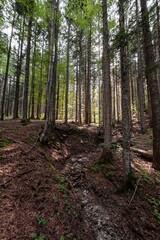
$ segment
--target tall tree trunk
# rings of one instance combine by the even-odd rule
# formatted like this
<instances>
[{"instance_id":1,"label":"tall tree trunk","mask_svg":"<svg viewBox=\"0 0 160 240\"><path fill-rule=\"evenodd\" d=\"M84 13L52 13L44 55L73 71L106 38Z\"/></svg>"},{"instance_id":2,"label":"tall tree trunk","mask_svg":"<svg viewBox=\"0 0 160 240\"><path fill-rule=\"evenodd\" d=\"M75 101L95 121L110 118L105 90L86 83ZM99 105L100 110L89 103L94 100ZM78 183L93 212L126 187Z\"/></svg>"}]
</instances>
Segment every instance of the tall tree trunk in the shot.
<instances>
[{"instance_id":1,"label":"tall tree trunk","mask_svg":"<svg viewBox=\"0 0 160 240\"><path fill-rule=\"evenodd\" d=\"M77 59L76 68L76 100L75 107L76 111L75 116L75 121L76 125L78 121L78 93L79 85L78 87L79 81L79 75L78 68L79 64Z\"/></svg>"},{"instance_id":2,"label":"tall tree trunk","mask_svg":"<svg viewBox=\"0 0 160 240\"><path fill-rule=\"evenodd\" d=\"M122 37L120 44L120 53L121 73L121 78L122 98L122 112L123 132L123 157L124 167L126 178L127 179L128 178L130 173L131 173L131 166L130 147L130 134L131 130L130 123L130 107L128 103L130 102L130 91L129 76L128 71L129 69L127 57L127 44L128 46L127 40L125 36L126 34L125 25L124 8L125 0L119 0L119 20L121 37Z\"/></svg>"},{"instance_id":3,"label":"tall tree trunk","mask_svg":"<svg viewBox=\"0 0 160 240\"><path fill-rule=\"evenodd\" d=\"M6 104L5 109L5 113L6 117L9 117L9 113L10 99L11 95L10 97L11 93L11 87L12 77L9 77L8 80L8 85L7 94L5 95L7 95L6 99L6 103L5 106Z\"/></svg>"},{"instance_id":4,"label":"tall tree trunk","mask_svg":"<svg viewBox=\"0 0 160 240\"><path fill-rule=\"evenodd\" d=\"M36 61L36 48L37 40L36 31L35 29L35 33L34 48L33 54L32 65L32 75L31 90L31 119L34 119L35 105L35 77Z\"/></svg>"},{"instance_id":5,"label":"tall tree trunk","mask_svg":"<svg viewBox=\"0 0 160 240\"><path fill-rule=\"evenodd\" d=\"M44 46L44 42L43 40L41 55L41 60L40 73L39 88L38 92L38 96L37 111L37 119L40 119L41 115L42 98L43 89L42 88L43 74L43 50L44 52L43 48Z\"/></svg>"},{"instance_id":6,"label":"tall tree trunk","mask_svg":"<svg viewBox=\"0 0 160 240\"><path fill-rule=\"evenodd\" d=\"M104 144L101 159L103 161L111 162L112 160L111 142L112 138L111 128L112 114L112 108L111 89L110 69L110 58L109 39L108 21L107 4L107 0L103 0L102 2L103 18L103 49L102 68L103 88L103 108L104 128Z\"/></svg>"},{"instance_id":7,"label":"tall tree trunk","mask_svg":"<svg viewBox=\"0 0 160 240\"><path fill-rule=\"evenodd\" d=\"M56 111L56 120L58 120L59 116L59 106L60 92L60 80L58 75L57 80L58 80L57 83L58 83L57 86L57 95L56 93L57 98Z\"/></svg>"},{"instance_id":8,"label":"tall tree trunk","mask_svg":"<svg viewBox=\"0 0 160 240\"><path fill-rule=\"evenodd\" d=\"M29 86L29 82L30 66L30 55L31 45L32 29L32 17L30 17L29 20L28 26L28 30L27 47L26 59L25 74L24 90L23 103L23 109L22 118L22 122L27 122L28 118L27 114L28 112L28 98Z\"/></svg>"},{"instance_id":9,"label":"tall tree trunk","mask_svg":"<svg viewBox=\"0 0 160 240\"><path fill-rule=\"evenodd\" d=\"M116 120L116 84L115 73L115 69L113 65L112 74L112 107L113 105L112 110L112 124L115 124Z\"/></svg>"},{"instance_id":10,"label":"tall tree trunk","mask_svg":"<svg viewBox=\"0 0 160 240\"><path fill-rule=\"evenodd\" d=\"M79 39L79 69L78 84L78 92L79 100L78 105L79 103L78 108L78 124L81 125L82 121L81 111L82 109L82 95L81 97L82 89L82 60L83 62L82 57L82 30L80 30Z\"/></svg>"},{"instance_id":11,"label":"tall tree trunk","mask_svg":"<svg viewBox=\"0 0 160 240\"><path fill-rule=\"evenodd\" d=\"M12 22L11 33L9 44L9 46L7 56L6 70L5 73L4 83L2 95L1 106L1 120L4 120L4 112L5 102L6 92L8 80L9 67L10 63L11 52L11 48L13 36L13 32L15 20L15 11L14 9L14 14Z\"/></svg>"},{"instance_id":12,"label":"tall tree trunk","mask_svg":"<svg viewBox=\"0 0 160 240\"><path fill-rule=\"evenodd\" d=\"M68 28L67 43L67 57L66 72L66 87L65 91L66 89L65 94L65 123L69 122L68 121L68 98L69 82L69 52L70 48L69 50L70 46L70 21L68 21Z\"/></svg>"},{"instance_id":13,"label":"tall tree trunk","mask_svg":"<svg viewBox=\"0 0 160 240\"><path fill-rule=\"evenodd\" d=\"M53 90L53 58L54 40L54 19L55 13L54 15L55 7L55 0L52 0L52 6L51 4L52 10L52 17L50 27L50 57L49 64L48 75L47 92L47 98L46 111L45 116L46 114L46 120L44 129L40 137L40 141L42 142L50 125L51 125L52 120L51 116L52 112L52 104L53 96L52 98Z\"/></svg>"},{"instance_id":14,"label":"tall tree trunk","mask_svg":"<svg viewBox=\"0 0 160 240\"><path fill-rule=\"evenodd\" d=\"M157 75L158 81L159 91L160 93L160 2L159 4L158 0L156 0L156 7L157 23L157 48L158 52L157 50L158 54L157 53L158 57L158 62L157 66L158 64L157 71Z\"/></svg>"},{"instance_id":15,"label":"tall tree trunk","mask_svg":"<svg viewBox=\"0 0 160 240\"><path fill-rule=\"evenodd\" d=\"M143 67L142 66L142 57L141 46L140 33L139 35L140 29L140 24L138 10L138 0L136 0L136 12L137 30L137 41L138 59L138 71L137 82L137 86L138 100L139 108L140 122L141 132L142 134L145 133L145 127L144 110L144 81L142 71Z\"/></svg>"},{"instance_id":16,"label":"tall tree trunk","mask_svg":"<svg viewBox=\"0 0 160 240\"><path fill-rule=\"evenodd\" d=\"M156 76L154 56L153 47L149 23L148 9L147 8L146 0L140 0L141 4L142 24L143 35L144 55L146 67L146 76L148 83L150 93L151 101L152 114L153 130L153 166L158 170L160 170L160 94L158 88L158 84Z\"/></svg>"},{"instance_id":17,"label":"tall tree trunk","mask_svg":"<svg viewBox=\"0 0 160 240\"><path fill-rule=\"evenodd\" d=\"M120 97L120 88L119 83L118 72L118 68L117 65L115 71L116 71L115 75L116 73L116 80L115 78L116 84L116 103L117 117L117 123L121 122L120 121L120 106L121 102Z\"/></svg>"},{"instance_id":18,"label":"tall tree trunk","mask_svg":"<svg viewBox=\"0 0 160 240\"><path fill-rule=\"evenodd\" d=\"M25 18L24 16L23 21L23 25L22 30L20 29L19 37L20 45L20 52L18 57L17 68L16 85L15 96L14 107L13 114L13 118L15 119L19 117L18 115L19 105L19 98L20 84L20 80L22 68L23 53L23 49L24 35Z\"/></svg>"},{"instance_id":19,"label":"tall tree trunk","mask_svg":"<svg viewBox=\"0 0 160 240\"><path fill-rule=\"evenodd\" d=\"M57 71L58 55L58 42L59 26L59 0L57 0L56 4L55 7L56 5L55 16L55 28L54 26L55 32L55 51L54 56L53 73L53 89L52 102L53 100L52 109L52 126L55 127L56 121L56 87L57 83L56 85L57 77Z\"/></svg>"},{"instance_id":20,"label":"tall tree trunk","mask_svg":"<svg viewBox=\"0 0 160 240\"><path fill-rule=\"evenodd\" d=\"M91 73L91 44L92 38L91 25L90 23L90 28L89 32L87 48L88 48L87 61L88 65L86 66L88 66L87 71L86 86L85 101L85 123L89 125L91 122L91 96L90 89Z\"/></svg>"}]
</instances>

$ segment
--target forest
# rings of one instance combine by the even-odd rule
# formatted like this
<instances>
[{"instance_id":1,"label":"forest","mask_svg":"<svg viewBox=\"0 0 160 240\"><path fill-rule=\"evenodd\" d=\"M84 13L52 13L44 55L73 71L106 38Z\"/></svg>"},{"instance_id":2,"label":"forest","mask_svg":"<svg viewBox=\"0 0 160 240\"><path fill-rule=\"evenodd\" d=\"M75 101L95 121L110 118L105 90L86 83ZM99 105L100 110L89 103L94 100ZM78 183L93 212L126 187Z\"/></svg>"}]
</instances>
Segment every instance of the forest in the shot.
<instances>
[{"instance_id":1,"label":"forest","mask_svg":"<svg viewBox=\"0 0 160 240\"><path fill-rule=\"evenodd\" d=\"M43 240L160 240L160 234L160 56L160 2L155 0L35 0L0 0L0 204L0 240L23 240L28 239Z\"/></svg>"}]
</instances>

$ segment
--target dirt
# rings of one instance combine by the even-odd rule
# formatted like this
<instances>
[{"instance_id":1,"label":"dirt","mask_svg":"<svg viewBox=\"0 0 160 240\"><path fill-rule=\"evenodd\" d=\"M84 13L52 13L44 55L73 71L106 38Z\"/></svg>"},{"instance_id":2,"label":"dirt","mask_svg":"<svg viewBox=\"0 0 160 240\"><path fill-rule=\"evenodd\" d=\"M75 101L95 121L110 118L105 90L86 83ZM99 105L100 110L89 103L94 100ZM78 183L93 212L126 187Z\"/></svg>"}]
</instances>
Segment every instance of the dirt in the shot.
<instances>
[{"instance_id":1,"label":"dirt","mask_svg":"<svg viewBox=\"0 0 160 240\"><path fill-rule=\"evenodd\" d=\"M27 239L48 240L77 240L91 240L148 239L160 240L160 173L156 171L152 168L152 163L133 154L132 166L138 183L136 190L123 191L123 167L121 145L116 145L116 152L114 149L115 160L114 164L99 164L98 160L101 154L101 138L96 126L93 125L89 127L85 126L78 127L73 124L68 125L58 124L53 134L48 135L43 145L38 142L39 135L44 125L43 121L33 121L27 125L21 124L19 120L8 120L10 121L0 122L0 231L0 240L23 240ZM146 134L142 135L135 131L132 140L133 145L148 150L151 148L152 140L151 132L149 129ZM114 140L120 137L120 127L114 129Z\"/></svg>"}]
</instances>

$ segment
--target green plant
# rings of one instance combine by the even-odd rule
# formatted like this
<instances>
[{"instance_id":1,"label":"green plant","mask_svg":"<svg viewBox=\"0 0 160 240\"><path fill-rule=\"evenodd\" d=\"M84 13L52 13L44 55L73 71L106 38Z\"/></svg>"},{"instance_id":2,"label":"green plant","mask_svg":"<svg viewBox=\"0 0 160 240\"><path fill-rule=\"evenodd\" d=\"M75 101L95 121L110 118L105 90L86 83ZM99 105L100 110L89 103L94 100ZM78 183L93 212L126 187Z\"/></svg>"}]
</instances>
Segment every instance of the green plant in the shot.
<instances>
[{"instance_id":1,"label":"green plant","mask_svg":"<svg viewBox=\"0 0 160 240\"><path fill-rule=\"evenodd\" d=\"M31 238L35 240L45 240L45 237L43 236L39 236L38 233L32 233Z\"/></svg>"},{"instance_id":2,"label":"green plant","mask_svg":"<svg viewBox=\"0 0 160 240\"><path fill-rule=\"evenodd\" d=\"M60 192L64 195L66 196L67 194L67 189L68 185L67 182L66 182L62 180L61 182L60 180L59 187L59 192Z\"/></svg>"},{"instance_id":3,"label":"green plant","mask_svg":"<svg viewBox=\"0 0 160 240\"><path fill-rule=\"evenodd\" d=\"M38 214L35 215L35 216L37 220L39 225L44 226L46 224L46 220L43 218Z\"/></svg>"},{"instance_id":4,"label":"green plant","mask_svg":"<svg viewBox=\"0 0 160 240\"><path fill-rule=\"evenodd\" d=\"M103 174L105 178L110 180L111 181L112 181L114 176L115 176L115 172L111 171L107 172L103 171Z\"/></svg>"},{"instance_id":5,"label":"green plant","mask_svg":"<svg viewBox=\"0 0 160 240\"><path fill-rule=\"evenodd\" d=\"M72 210L72 206L69 200L68 195L68 183L66 181L62 180L61 180L59 184L59 192L61 192L63 196L65 205L65 210L70 214Z\"/></svg>"},{"instance_id":6,"label":"green plant","mask_svg":"<svg viewBox=\"0 0 160 240\"><path fill-rule=\"evenodd\" d=\"M9 143L7 139L4 139L0 140L0 148L4 148L8 146L9 144Z\"/></svg>"},{"instance_id":7,"label":"green plant","mask_svg":"<svg viewBox=\"0 0 160 240\"><path fill-rule=\"evenodd\" d=\"M146 195L146 199L152 206L152 213L157 219L160 224L160 199L158 198L151 197L148 195Z\"/></svg>"},{"instance_id":8,"label":"green plant","mask_svg":"<svg viewBox=\"0 0 160 240\"><path fill-rule=\"evenodd\" d=\"M60 240L65 240L65 239L64 235L61 235L60 238Z\"/></svg>"},{"instance_id":9,"label":"green plant","mask_svg":"<svg viewBox=\"0 0 160 240\"><path fill-rule=\"evenodd\" d=\"M57 218L60 218L61 213L57 211L55 214L56 219Z\"/></svg>"},{"instance_id":10,"label":"green plant","mask_svg":"<svg viewBox=\"0 0 160 240\"><path fill-rule=\"evenodd\" d=\"M73 237L73 233L72 233L69 231L67 232L62 235L61 235L59 240L65 240L65 238L70 239L76 240L77 239Z\"/></svg>"},{"instance_id":11,"label":"green plant","mask_svg":"<svg viewBox=\"0 0 160 240\"><path fill-rule=\"evenodd\" d=\"M142 178L146 183L150 184L154 184L154 180L148 175L144 169L140 168L139 170L142 176Z\"/></svg>"},{"instance_id":12,"label":"green plant","mask_svg":"<svg viewBox=\"0 0 160 240\"><path fill-rule=\"evenodd\" d=\"M92 172L95 173L100 172L102 167L102 165L98 163L97 163L93 165L92 165L89 167Z\"/></svg>"},{"instance_id":13,"label":"green plant","mask_svg":"<svg viewBox=\"0 0 160 240\"><path fill-rule=\"evenodd\" d=\"M65 210L70 214L72 211L72 206L69 200L67 199L69 198L65 199L64 203L65 201Z\"/></svg>"},{"instance_id":14,"label":"green plant","mask_svg":"<svg viewBox=\"0 0 160 240\"><path fill-rule=\"evenodd\" d=\"M58 203L58 199L54 194L52 197L52 200L54 203Z\"/></svg>"}]
</instances>

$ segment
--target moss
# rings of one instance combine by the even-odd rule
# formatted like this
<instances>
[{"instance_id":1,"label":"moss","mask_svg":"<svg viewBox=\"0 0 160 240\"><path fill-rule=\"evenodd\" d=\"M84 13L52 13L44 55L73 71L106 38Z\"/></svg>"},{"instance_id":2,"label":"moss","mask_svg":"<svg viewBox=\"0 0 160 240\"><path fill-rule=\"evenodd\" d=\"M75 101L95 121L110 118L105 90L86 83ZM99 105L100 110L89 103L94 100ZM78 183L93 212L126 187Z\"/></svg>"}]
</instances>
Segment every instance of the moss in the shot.
<instances>
[{"instance_id":1,"label":"moss","mask_svg":"<svg viewBox=\"0 0 160 240\"><path fill-rule=\"evenodd\" d=\"M106 148L103 148L102 154L99 161L102 165L104 163L107 164L105 163L111 164L115 163L114 162L113 152L110 150Z\"/></svg>"},{"instance_id":2,"label":"moss","mask_svg":"<svg viewBox=\"0 0 160 240\"><path fill-rule=\"evenodd\" d=\"M130 172L123 182L121 187L117 191L118 194L126 193L128 190L134 190L136 186L137 179L133 172Z\"/></svg>"},{"instance_id":3,"label":"moss","mask_svg":"<svg viewBox=\"0 0 160 240\"><path fill-rule=\"evenodd\" d=\"M115 176L115 172L113 171L111 171L107 172L103 171L103 174L105 178L111 181L113 181L113 177Z\"/></svg>"},{"instance_id":4,"label":"moss","mask_svg":"<svg viewBox=\"0 0 160 240\"><path fill-rule=\"evenodd\" d=\"M3 148L8 147L9 143L10 142L6 139L2 139L1 141L0 139L0 148Z\"/></svg>"},{"instance_id":5,"label":"moss","mask_svg":"<svg viewBox=\"0 0 160 240\"><path fill-rule=\"evenodd\" d=\"M135 189L136 183L137 178L135 176L133 172L130 172L127 177L124 183L126 190L132 189L133 191Z\"/></svg>"},{"instance_id":6,"label":"moss","mask_svg":"<svg viewBox=\"0 0 160 240\"><path fill-rule=\"evenodd\" d=\"M152 213L154 216L158 221L160 224L160 198L155 198L148 195L145 196L147 197L145 197L147 201L152 207Z\"/></svg>"},{"instance_id":7,"label":"moss","mask_svg":"<svg viewBox=\"0 0 160 240\"><path fill-rule=\"evenodd\" d=\"M102 168L102 164L98 163L95 164L90 166L89 169L94 173L100 172Z\"/></svg>"}]
</instances>

